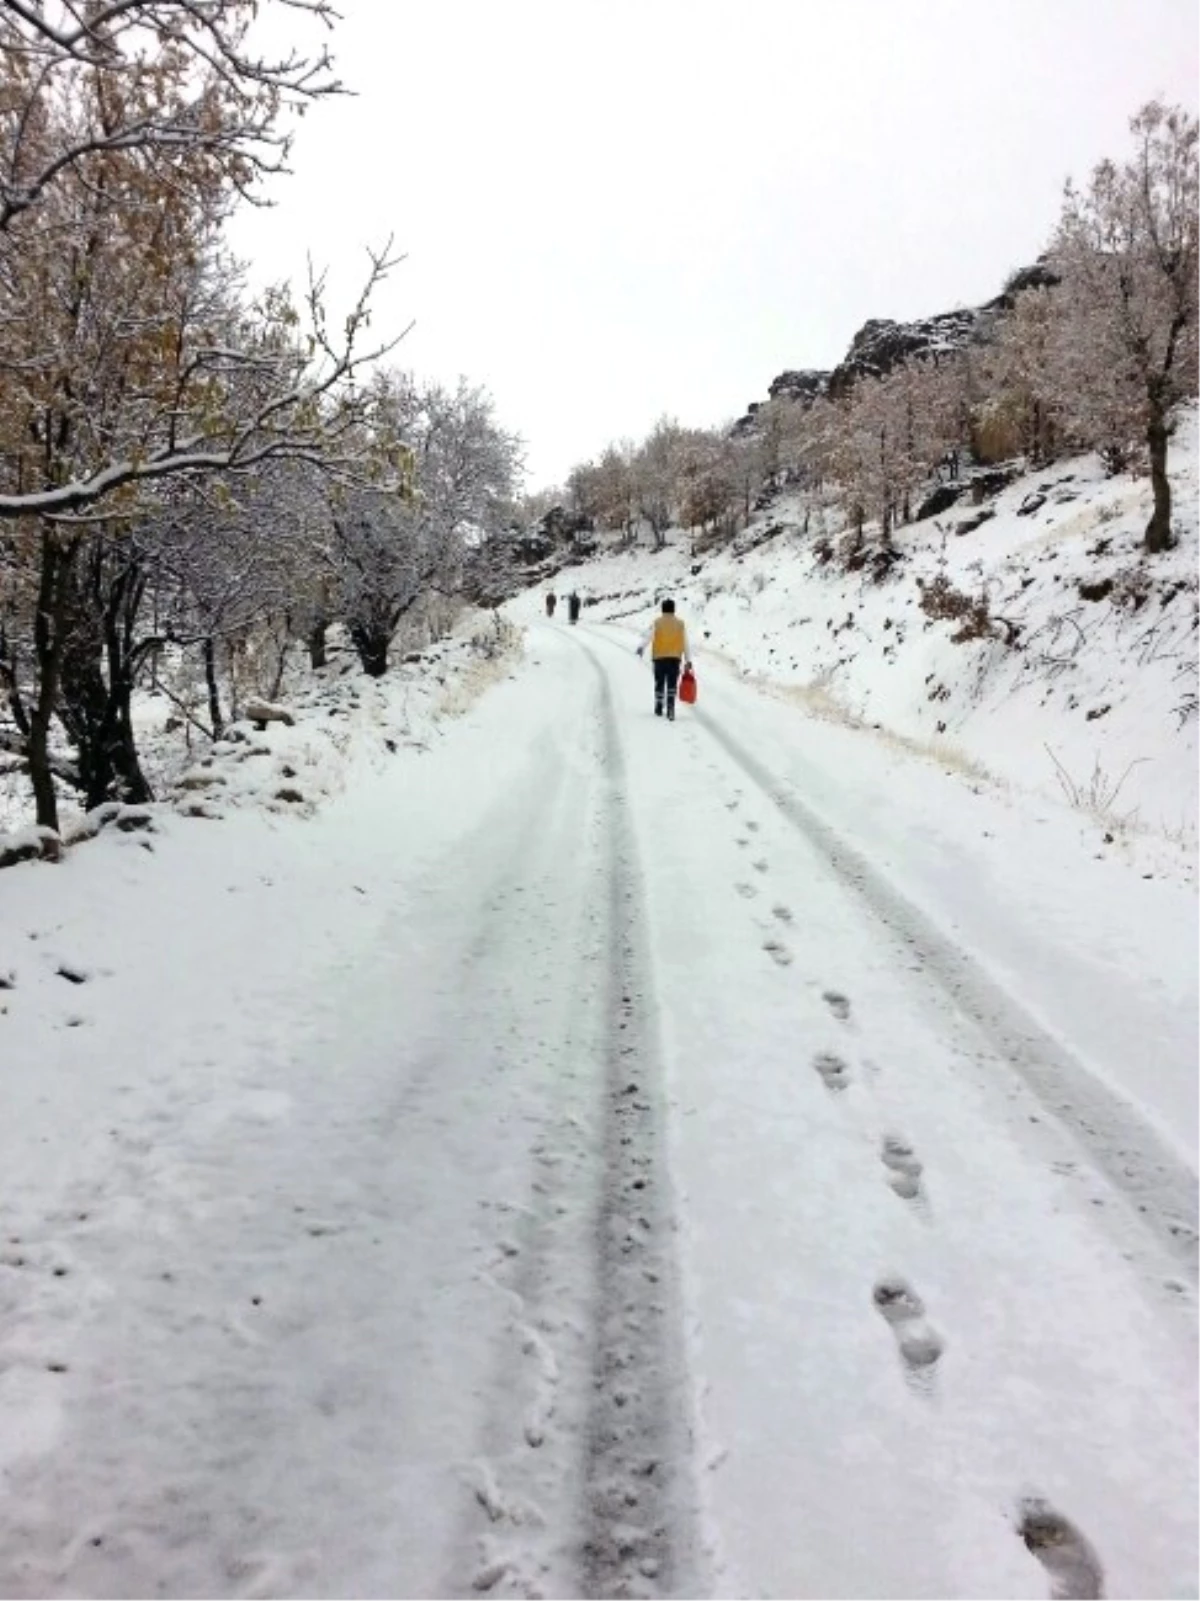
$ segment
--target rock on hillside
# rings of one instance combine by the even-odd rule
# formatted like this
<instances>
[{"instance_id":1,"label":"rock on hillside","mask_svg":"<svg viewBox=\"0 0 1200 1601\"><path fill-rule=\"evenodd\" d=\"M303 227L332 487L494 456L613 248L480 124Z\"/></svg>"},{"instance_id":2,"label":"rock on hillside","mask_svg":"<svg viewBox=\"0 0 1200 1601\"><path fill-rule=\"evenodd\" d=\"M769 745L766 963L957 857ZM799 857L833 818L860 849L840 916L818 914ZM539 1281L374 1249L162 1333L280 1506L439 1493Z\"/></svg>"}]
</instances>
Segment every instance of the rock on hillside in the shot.
<instances>
[{"instance_id":1,"label":"rock on hillside","mask_svg":"<svg viewBox=\"0 0 1200 1601\"><path fill-rule=\"evenodd\" d=\"M883 376L910 356L946 354L990 337L997 320L1012 309L1018 295L1029 288L1054 286L1059 278L1043 259L1012 274L999 294L979 307L956 309L906 323L884 318L870 318L855 334L845 357L831 372L811 369L784 370L770 383L768 393L771 400L782 398L806 405L821 397L839 398L847 393L860 376ZM734 434L752 434L762 402L754 402L734 426Z\"/></svg>"},{"instance_id":2,"label":"rock on hillside","mask_svg":"<svg viewBox=\"0 0 1200 1601\"><path fill-rule=\"evenodd\" d=\"M768 391L770 400L784 399L807 406L827 394L830 375L827 371L812 369L783 371L771 383ZM750 436L755 432L757 414L761 411L763 402L752 402L743 416L733 425L731 432L734 437Z\"/></svg>"},{"instance_id":3,"label":"rock on hillside","mask_svg":"<svg viewBox=\"0 0 1200 1601\"><path fill-rule=\"evenodd\" d=\"M830 375L827 371L806 369L794 371L785 371L771 382L768 393L771 399L783 398L794 401L809 403L827 394Z\"/></svg>"},{"instance_id":4,"label":"rock on hillside","mask_svg":"<svg viewBox=\"0 0 1200 1601\"><path fill-rule=\"evenodd\" d=\"M961 308L909 323L901 323L887 319L870 319L855 335L845 358L829 377L827 390L830 397L836 399L847 393L858 379L865 376L883 376L911 356L948 354L963 348L978 336L981 318L985 315L981 309Z\"/></svg>"}]
</instances>

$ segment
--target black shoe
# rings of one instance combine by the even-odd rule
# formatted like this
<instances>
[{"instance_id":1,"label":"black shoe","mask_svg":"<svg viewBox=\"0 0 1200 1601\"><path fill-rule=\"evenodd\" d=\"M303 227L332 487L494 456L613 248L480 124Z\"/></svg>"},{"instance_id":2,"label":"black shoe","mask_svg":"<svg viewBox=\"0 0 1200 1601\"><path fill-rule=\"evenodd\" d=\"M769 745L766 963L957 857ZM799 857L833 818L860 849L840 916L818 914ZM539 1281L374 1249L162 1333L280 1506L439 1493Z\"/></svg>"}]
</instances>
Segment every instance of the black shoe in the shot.
<instances>
[{"instance_id":1,"label":"black shoe","mask_svg":"<svg viewBox=\"0 0 1200 1601\"><path fill-rule=\"evenodd\" d=\"M660 703L655 705L654 713L656 717L661 717L663 714L663 709Z\"/></svg>"},{"instance_id":2,"label":"black shoe","mask_svg":"<svg viewBox=\"0 0 1200 1601\"><path fill-rule=\"evenodd\" d=\"M675 709L672 707L667 710L667 716L668 720L675 721Z\"/></svg>"}]
</instances>

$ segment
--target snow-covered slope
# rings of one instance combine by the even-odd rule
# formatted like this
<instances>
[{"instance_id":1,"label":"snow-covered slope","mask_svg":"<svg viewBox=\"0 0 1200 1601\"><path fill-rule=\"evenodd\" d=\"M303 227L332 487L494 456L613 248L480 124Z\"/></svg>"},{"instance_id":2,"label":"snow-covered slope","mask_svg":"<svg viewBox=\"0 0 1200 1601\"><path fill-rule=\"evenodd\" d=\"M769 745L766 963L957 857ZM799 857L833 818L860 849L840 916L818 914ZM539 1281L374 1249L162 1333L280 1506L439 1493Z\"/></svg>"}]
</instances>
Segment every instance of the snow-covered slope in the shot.
<instances>
[{"instance_id":1,"label":"snow-covered slope","mask_svg":"<svg viewBox=\"0 0 1200 1601\"><path fill-rule=\"evenodd\" d=\"M724 552L694 555L686 535L675 532L665 552L621 551L561 573L554 582L560 594L575 586L590 606L585 616L643 624L661 593L674 592L700 649L722 654L747 674L805 698L810 708L874 727L1016 786L1076 803L1109 826L1141 828L1195 849L1197 805L1197 436L1195 407L1181 417L1171 461L1179 546L1166 556L1143 557L1140 538L1151 507L1147 480L1107 477L1096 457L1082 457L1020 478L978 507L965 500L940 517L902 527L895 538L902 559L883 582L829 560L817 517L796 495L780 498ZM922 610L922 588L941 579L964 597L985 597L995 627L989 637L957 640L962 622L932 618ZM512 604L516 616L532 616L540 599L534 593Z\"/></svg>"},{"instance_id":2,"label":"snow-covered slope","mask_svg":"<svg viewBox=\"0 0 1200 1601\"><path fill-rule=\"evenodd\" d=\"M429 750L448 718L465 709L502 670L519 645L519 635L493 618L471 610L464 613L453 633L421 650L399 655L382 681L366 677L341 630L334 630L328 665L316 673L297 660L287 670L277 706L248 695L238 717L215 744L192 735L170 699L150 691L140 692L133 703L142 765L161 807L168 806L186 816L212 820L244 808L311 817L320 805L386 768L401 749ZM36 838L28 779L12 771L0 779L0 854ZM60 799L63 838L69 845L116 820L120 808L113 803L84 818L74 796L65 792ZM256 702L269 716L254 717Z\"/></svg>"}]
</instances>

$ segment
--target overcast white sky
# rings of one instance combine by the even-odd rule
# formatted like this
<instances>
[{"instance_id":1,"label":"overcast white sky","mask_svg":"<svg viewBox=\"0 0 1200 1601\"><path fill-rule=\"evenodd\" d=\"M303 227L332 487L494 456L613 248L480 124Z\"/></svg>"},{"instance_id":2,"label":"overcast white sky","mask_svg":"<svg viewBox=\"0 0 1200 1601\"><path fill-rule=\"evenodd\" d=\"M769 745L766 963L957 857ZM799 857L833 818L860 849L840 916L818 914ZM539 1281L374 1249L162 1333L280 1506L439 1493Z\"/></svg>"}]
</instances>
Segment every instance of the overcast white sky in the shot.
<instances>
[{"instance_id":1,"label":"overcast white sky","mask_svg":"<svg viewBox=\"0 0 1200 1601\"><path fill-rule=\"evenodd\" d=\"M300 127L291 177L276 184L277 209L239 222L234 243L261 278L302 277L308 250L347 284L365 245L392 234L407 256L378 304L377 329L415 325L395 359L416 372L452 381L461 373L492 391L501 423L526 438L530 488L556 481L614 437L643 435L660 413L711 426L736 416L784 367L832 367L868 317L908 318L990 298L1009 271L1037 256L1054 224L1063 180L1125 150L1128 116L1155 93L1196 109L1200 27L1194 0L605 0L338 0L345 17L334 37L339 72L357 98L316 107Z\"/></svg>"}]
</instances>

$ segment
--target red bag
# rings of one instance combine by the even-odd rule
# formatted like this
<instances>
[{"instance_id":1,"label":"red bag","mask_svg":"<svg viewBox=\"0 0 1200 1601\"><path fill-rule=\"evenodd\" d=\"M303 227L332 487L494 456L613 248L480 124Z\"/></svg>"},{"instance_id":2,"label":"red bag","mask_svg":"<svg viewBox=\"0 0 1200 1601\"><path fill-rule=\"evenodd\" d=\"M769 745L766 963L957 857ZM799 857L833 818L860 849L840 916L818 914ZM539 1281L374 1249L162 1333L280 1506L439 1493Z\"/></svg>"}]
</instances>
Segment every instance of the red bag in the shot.
<instances>
[{"instance_id":1,"label":"red bag","mask_svg":"<svg viewBox=\"0 0 1200 1601\"><path fill-rule=\"evenodd\" d=\"M688 704L694 704L697 699L697 680L690 664L685 668L679 684L678 697L681 702Z\"/></svg>"}]
</instances>

